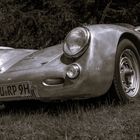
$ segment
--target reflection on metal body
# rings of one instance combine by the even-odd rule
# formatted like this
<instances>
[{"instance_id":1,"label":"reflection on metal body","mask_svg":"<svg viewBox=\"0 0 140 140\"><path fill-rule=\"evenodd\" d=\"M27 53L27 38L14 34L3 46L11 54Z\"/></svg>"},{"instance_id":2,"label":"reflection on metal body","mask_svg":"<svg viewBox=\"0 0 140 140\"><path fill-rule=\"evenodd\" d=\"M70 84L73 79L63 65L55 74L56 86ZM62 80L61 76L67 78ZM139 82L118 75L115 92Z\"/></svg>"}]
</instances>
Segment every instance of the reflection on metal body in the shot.
<instances>
[{"instance_id":1,"label":"reflection on metal body","mask_svg":"<svg viewBox=\"0 0 140 140\"><path fill-rule=\"evenodd\" d=\"M135 28L135 32L136 31L140 32L140 26L138 26Z\"/></svg>"},{"instance_id":2,"label":"reflection on metal body","mask_svg":"<svg viewBox=\"0 0 140 140\"><path fill-rule=\"evenodd\" d=\"M116 25L103 25L94 25L86 26L90 33L90 38L87 49L85 51L80 57L76 58L68 58L64 55L63 48L63 43L41 50L14 49L10 49L0 48L0 101L16 100L35 99L43 100L62 99L87 98L92 97L96 97L105 94L111 86L113 78L115 61L115 56L117 49L118 44L120 40L124 34L128 34L140 40L140 35L137 31L120 26ZM31 96L24 96L26 90L26 86L24 83L30 83L30 90L35 91L31 93ZM71 70L70 72L76 73L77 77L72 79L67 76L67 70ZM75 71L70 67L74 64L80 67L79 71ZM14 94L18 91L18 96ZM20 95L20 91L22 91L22 95ZM22 83L22 86L17 83Z\"/></svg>"}]
</instances>

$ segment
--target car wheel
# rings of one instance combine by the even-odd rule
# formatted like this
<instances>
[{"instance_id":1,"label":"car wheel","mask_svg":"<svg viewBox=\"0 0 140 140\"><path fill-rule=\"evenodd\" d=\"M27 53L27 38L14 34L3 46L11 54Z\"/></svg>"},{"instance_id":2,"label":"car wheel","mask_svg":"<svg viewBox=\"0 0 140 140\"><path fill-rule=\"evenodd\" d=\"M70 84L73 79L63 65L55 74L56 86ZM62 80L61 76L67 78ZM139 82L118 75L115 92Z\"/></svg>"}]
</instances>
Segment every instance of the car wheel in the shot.
<instances>
[{"instance_id":1,"label":"car wheel","mask_svg":"<svg viewBox=\"0 0 140 140\"><path fill-rule=\"evenodd\" d=\"M124 39L119 43L116 54L115 63L114 77L112 87L114 90L114 92L110 94L114 94L115 100L120 101L118 102L124 103L128 102L133 101L139 96L140 88L140 57L137 49L133 43L127 39Z\"/></svg>"}]
</instances>

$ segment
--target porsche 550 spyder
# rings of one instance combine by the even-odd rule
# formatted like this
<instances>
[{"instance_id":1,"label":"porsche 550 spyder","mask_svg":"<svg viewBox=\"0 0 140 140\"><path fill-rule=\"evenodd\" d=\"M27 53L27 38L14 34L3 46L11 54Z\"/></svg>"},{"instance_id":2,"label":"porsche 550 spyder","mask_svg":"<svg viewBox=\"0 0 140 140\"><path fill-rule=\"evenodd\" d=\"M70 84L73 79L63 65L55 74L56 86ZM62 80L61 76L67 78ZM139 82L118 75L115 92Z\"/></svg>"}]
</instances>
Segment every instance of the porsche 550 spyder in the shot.
<instances>
[{"instance_id":1,"label":"porsche 550 spyder","mask_svg":"<svg viewBox=\"0 0 140 140\"><path fill-rule=\"evenodd\" d=\"M138 98L140 94L140 27L125 27L121 25L104 24L100 25L92 25L80 27L75 28L69 32L62 43L42 50L15 49L13 48L0 46L0 102L5 102L10 101L35 99L44 101L61 99L62 100L71 99L75 99L88 98L100 96L106 93L113 88L115 92L110 92L110 96L116 97L114 99L123 102L127 102L134 99Z\"/></svg>"}]
</instances>

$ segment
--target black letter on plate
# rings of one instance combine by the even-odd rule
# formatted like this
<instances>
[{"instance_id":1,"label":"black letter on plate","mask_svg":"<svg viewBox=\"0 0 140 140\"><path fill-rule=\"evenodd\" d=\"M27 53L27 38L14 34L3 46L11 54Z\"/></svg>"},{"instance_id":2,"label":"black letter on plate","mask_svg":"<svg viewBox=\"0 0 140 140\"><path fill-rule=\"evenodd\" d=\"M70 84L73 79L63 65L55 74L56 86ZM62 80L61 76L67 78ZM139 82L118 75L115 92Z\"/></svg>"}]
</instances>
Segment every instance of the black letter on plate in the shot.
<instances>
[{"instance_id":1,"label":"black letter on plate","mask_svg":"<svg viewBox=\"0 0 140 140\"><path fill-rule=\"evenodd\" d=\"M11 86L7 86L7 89L8 95L13 95L13 93L11 91Z\"/></svg>"},{"instance_id":2,"label":"black letter on plate","mask_svg":"<svg viewBox=\"0 0 140 140\"><path fill-rule=\"evenodd\" d=\"M3 96L4 96L4 87L0 87L0 95Z\"/></svg>"},{"instance_id":3,"label":"black letter on plate","mask_svg":"<svg viewBox=\"0 0 140 140\"><path fill-rule=\"evenodd\" d=\"M15 85L12 85L13 94L15 95L17 90Z\"/></svg>"},{"instance_id":4,"label":"black letter on plate","mask_svg":"<svg viewBox=\"0 0 140 140\"><path fill-rule=\"evenodd\" d=\"M29 88L29 84L25 85L26 84L23 85L24 87L25 94L29 94L30 92Z\"/></svg>"}]
</instances>

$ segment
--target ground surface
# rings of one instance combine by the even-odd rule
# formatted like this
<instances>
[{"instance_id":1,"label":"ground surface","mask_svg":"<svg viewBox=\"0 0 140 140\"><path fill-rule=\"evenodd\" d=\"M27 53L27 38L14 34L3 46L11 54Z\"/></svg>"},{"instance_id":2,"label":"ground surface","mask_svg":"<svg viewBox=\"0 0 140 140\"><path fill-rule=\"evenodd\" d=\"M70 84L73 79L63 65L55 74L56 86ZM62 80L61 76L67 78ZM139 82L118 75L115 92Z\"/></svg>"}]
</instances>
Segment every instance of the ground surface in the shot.
<instances>
[{"instance_id":1,"label":"ground surface","mask_svg":"<svg viewBox=\"0 0 140 140\"><path fill-rule=\"evenodd\" d=\"M24 107L19 107L15 110L11 109L2 109L0 116L0 139L5 140L25 140L23 139L30 140L72 140L118 140L122 139L127 140L136 140L140 139L140 104L139 100L134 103L129 104L125 105L119 105L115 106L103 104L95 104L91 99L86 101L74 102L53 103L41 104L37 102L31 103L26 103L27 107L23 108Z\"/></svg>"}]
</instances>

